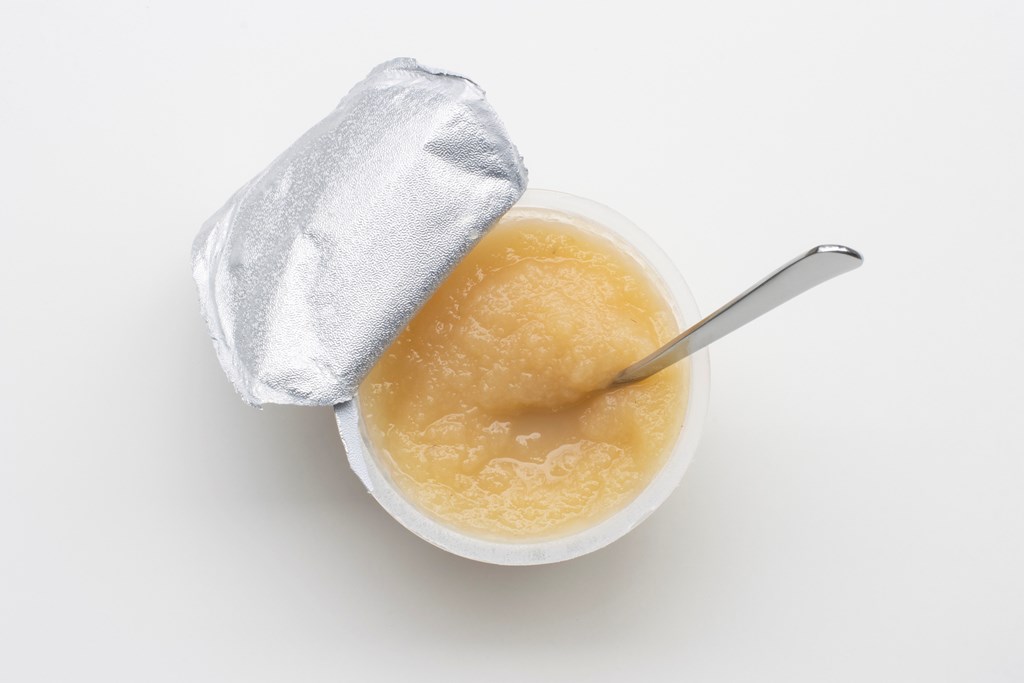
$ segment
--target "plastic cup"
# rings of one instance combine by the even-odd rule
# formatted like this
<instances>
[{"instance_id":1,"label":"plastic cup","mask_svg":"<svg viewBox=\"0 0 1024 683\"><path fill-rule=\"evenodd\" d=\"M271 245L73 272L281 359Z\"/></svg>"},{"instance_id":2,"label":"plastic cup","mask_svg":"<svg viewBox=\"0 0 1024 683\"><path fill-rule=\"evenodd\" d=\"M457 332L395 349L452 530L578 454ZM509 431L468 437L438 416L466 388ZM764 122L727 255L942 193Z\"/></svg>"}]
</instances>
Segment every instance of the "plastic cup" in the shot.
<instances>
[{"instance_id":1,"label":"plastic cup","mask_svg":"<svg viewBox=\"0 0 1024 683\"><path fill-rule=\"evenodd\" d=\"M336 418L350 465L380 505L405 527L425 540L451 553L474 560L501 565L527 565L551 563L572 559L597 550L620 538L638 525L663 503L679 484L695 453L708 407L710 371L707 349L694 353L686 362L690 363L688 398L683 422L670 454L659 471L635 499L615 513L582 530L556 537L518 541L480 537L441 522L408 500L392 480L386 467L378 460L359 414L358 399L336 406ZM548 217L574 225L610 239L644 265L672 306L681 330L700 320L699 311L689 287L669 257L644 233L625 217L602 204L561 192L530 189L510 211Z\"/></svg>"}]
</instances>

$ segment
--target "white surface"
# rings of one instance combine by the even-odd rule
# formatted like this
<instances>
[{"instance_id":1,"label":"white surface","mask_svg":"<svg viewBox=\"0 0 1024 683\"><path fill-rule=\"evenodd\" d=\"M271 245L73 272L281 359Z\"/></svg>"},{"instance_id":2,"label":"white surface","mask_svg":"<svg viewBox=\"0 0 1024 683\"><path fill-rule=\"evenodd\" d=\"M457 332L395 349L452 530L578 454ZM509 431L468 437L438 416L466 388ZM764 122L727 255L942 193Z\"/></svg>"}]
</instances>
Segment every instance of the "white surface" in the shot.
<instances>
[{"instance_id":1,"label":"white surface","mask_svg":"<svg viewBox=\"0 0 1024 683\"><path fill-rule=\"evenodd\" d=\"M0 104L3 354L0 406L0 681L53 681L624 680L700 681L1018 681L1024 678L1024 398L1021 353L1024 236L1024 10L1019 2L689 3L666 15L660 5L518 4L266 3L43 3L6 1L0 11ZM463 71L484 85L527 159L534 184L601 200L625 214L674 252L702 307L711 308L797 252L821 241L843 241L865 252L866 265L730 337L712 349L712 407L702 446L680 490L641 528L602 552L562 565L517 569L480 565L439 552L400 527L363 492L341 455L330 409L247 409L222 377L198 314L188 263L189 244L200 223L241 184L322 115L374 64L396 54Z\"/></svg>"}]
</instances>

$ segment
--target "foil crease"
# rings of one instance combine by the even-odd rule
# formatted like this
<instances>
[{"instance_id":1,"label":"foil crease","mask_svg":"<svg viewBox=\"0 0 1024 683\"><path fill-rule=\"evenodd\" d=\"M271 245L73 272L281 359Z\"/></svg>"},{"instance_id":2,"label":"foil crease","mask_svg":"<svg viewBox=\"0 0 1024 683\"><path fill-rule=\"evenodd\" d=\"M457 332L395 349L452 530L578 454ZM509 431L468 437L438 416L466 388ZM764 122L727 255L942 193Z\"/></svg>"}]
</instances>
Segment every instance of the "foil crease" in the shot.
<instances>
[{"instance_id":1,"label":"foil crease","mask_svg":"<svg viewBox=\"0 0 1024 683\"><path fill-rule=\"evenodd\" d=\"M193 244L193 270L201 306L221 365L243 399L252 404L332 405L350 400L370 368L457 263L526 189L527 172L515 147L480 87L461 76L425 67L410 59L396 59L378 66L343 98L337 107L242 188L204 224Z\"/></svg>"}]
</instances>

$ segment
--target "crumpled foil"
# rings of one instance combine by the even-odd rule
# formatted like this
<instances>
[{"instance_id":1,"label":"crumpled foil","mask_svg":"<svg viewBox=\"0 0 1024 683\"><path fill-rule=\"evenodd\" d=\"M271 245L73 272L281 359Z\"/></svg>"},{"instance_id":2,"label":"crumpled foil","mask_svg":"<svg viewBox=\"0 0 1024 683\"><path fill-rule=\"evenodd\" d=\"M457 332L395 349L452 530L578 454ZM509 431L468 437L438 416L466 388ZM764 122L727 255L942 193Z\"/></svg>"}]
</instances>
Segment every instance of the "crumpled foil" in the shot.
<instances>
[{"instance_id":1,"label":"crumpled foil","mask_svg":"<svg viewBox=\"0 0 1024 683\"><path fill-rule=\"evenodd\" d=\"M221 365L243 399L252 404L334 405L351 399L367 372L456 264L525 190L528 174L516 149L480 87L461 76L424 67L411 59L397 59L381 64L343 98L337 107L241 189L203 225L193 244L193 270L200 301Z\"/></svg>"}]
</instances>

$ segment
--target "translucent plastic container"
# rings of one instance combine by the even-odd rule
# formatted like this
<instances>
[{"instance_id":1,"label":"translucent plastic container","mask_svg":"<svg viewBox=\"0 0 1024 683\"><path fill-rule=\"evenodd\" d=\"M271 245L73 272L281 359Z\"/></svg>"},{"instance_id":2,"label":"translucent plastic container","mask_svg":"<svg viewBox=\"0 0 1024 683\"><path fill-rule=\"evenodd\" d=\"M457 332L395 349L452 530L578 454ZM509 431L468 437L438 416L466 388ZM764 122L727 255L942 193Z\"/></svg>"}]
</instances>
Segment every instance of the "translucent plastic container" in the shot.
<instances>
[{"instance_id":1,"label":"translucent plastic container","mask_svg":"<svg viewBox=\"0 0 1024 683\"><path fill-rule=\"evenodd\" d=\"M662 504L679 484L694 454L700 437L708 406L710 371L706 348L690 356L689 393L684 420L669 457L650 483L634 500L614 514L581 531L557 537L519 541L484 538L444 524L409 501L391 479L387 468L378 461L359 414L358 400L336 406L336 417L351 466L377 501L399 522L421 538L449 552L471 559L501 565L526 565L558 562L578 557L603 547L623 536L645 519ZM681 330L700 320L699 311L689 287L669 257L644 233L624 216L601 204L565 193L530 189L510 211L567 222L611 240L646 267L673 306Z\"/></svg>"}]
</instances>

